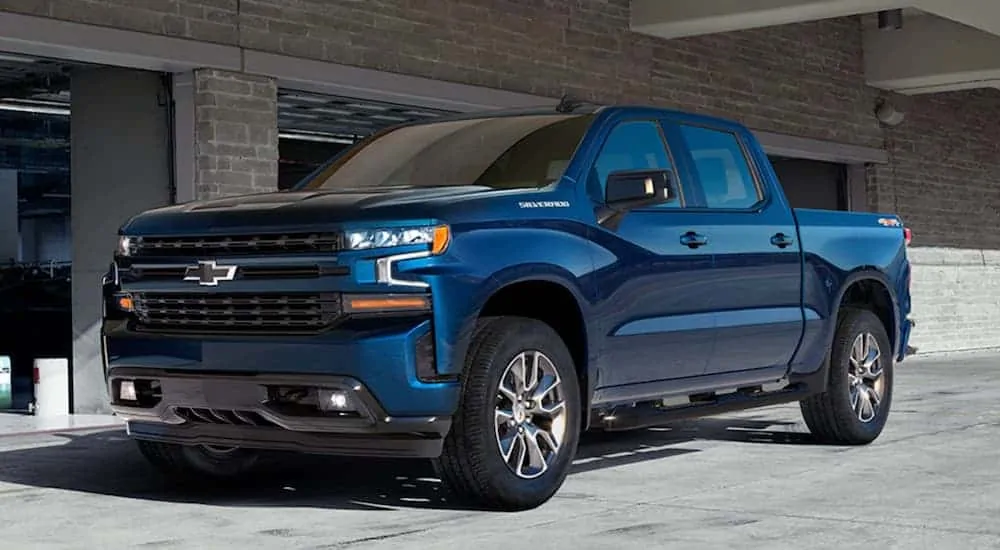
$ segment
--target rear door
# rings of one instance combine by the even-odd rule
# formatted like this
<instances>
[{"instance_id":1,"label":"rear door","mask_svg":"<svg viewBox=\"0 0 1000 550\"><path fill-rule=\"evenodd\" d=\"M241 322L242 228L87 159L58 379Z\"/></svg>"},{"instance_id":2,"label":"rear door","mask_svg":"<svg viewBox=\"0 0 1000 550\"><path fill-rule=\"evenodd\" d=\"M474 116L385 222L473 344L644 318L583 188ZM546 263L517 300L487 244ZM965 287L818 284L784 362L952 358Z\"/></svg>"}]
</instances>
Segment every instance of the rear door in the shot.
<instances>
[{"instance_id":1,"label":"rear door","mask_svg":"<svg viewBox=\"0 0 1000 550\"><path fill-rule=\"evenodd\" d=\"M717 374L788 365L800 339L804 322L801 304L801 259L796 224L791 210L773 182L764 178L761 162L767 161L751 154L748 139L735 127L701 121L679 120L668 130L682 145L677 148L691 171L692 193L700 206L705 233L710 236L714 265L710 273L711 292L706 294L714 313L715 343L704 374Z\"/></svg>"}]
</instances>

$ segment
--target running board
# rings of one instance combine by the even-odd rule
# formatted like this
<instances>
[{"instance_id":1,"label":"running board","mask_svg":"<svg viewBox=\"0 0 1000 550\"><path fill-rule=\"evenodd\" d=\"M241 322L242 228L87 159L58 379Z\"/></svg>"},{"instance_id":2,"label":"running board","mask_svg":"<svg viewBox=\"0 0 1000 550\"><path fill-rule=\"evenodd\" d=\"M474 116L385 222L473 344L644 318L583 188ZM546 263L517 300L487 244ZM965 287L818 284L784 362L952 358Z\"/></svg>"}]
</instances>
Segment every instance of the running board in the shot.
<instances>
[{"instance_id":1,"label":"running board","mask_svg":"<svg viewBox=\"0 0 1000 550\"><path fill-rule=\"evenodd\" d=\"M677 420L695 418L782 404L798 401L811 394L805 384L795 384L778 388L759 386L739 388L734 391L722 393L709 393L670 398L603 409L595 409L591 414L590 429L609 431L624 431L658 426Z\"/></svg>"}]
</instances>

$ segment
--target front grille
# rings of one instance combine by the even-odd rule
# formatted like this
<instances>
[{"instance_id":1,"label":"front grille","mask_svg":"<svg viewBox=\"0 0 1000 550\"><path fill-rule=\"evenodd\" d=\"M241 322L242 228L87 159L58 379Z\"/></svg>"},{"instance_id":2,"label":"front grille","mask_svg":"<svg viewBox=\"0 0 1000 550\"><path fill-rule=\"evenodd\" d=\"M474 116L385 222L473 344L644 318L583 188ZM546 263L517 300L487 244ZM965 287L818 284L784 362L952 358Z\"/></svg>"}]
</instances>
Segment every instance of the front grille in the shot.
<instances>
[{"instance_id":1,"label":"front grille","mask_svg":"<svg viewBox=\"0 0 1000 550\"><path fill-rule=\"evenodd\" d=\"M267 234L230 236L137 237L130 243L130 254L135 257L216 257L258 255L327 253L340 251L343 247L343 239L340 233L312 233Z\"/></svg>"},{"instance_id":2,"label":"front grille","mask_svg":"<svg viewBox=\"0 0 1000 550\"><path fill-rule=\"evenodd\" d=\"M239 266L235 276L237 280L309 279L330 276L343 276L351 274L348 266L322 266L313 264L311 265L290 265L272 266L268 265L254 266ZM119 275L122 281L128 283L136 282L169 281L177 282L183 280L190 266L184 265L152 265L134 265L121 268Z\"/></svg>"},{"instance_id":3,"label":"front grille","mask_svg":"<svg viewBox=\"0 0 1000 550\"><path fill-rule=\"evenodd\" d=\"M274 424L267 420L257 413L252 411L245 411L201 408L181 407L174 408L175 413L187 422L203 424L223 424L257 426L274 426Z\"/></svg>"},{"instance_id":4,"label":"front grille","mask_svg":"<svg viewBox=\"0 0 1000 550\"><path fill-rule=\"evenodd\" d=\"M217 333L316 333L332 326L340 317L342 311L340 294L214 294L137 293L133 296L134 310L138 319L137 330L150 332Z\"/></svg>"}]
</instances>

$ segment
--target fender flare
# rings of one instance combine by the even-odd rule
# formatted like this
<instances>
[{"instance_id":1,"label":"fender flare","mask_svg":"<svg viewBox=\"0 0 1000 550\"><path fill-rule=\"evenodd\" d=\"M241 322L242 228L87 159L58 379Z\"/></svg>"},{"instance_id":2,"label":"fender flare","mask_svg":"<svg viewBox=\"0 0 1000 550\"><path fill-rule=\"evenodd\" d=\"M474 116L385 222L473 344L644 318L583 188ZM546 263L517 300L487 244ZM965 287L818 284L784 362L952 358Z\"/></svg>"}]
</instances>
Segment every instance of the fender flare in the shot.
<instances>
[{"instance_id":1,"label":"fender flare","mask_svg":"<svg viewBox=\"0 0 1000 550\"><path fill-rule=\"evenodd\" d=\"M587 388L580 388L585 390L586 405L589 409L589 400L593 390L592 385L595 378L592 373L593 363L590 356L593 352L594 330L593 324L588 322L590 310L585 291L577 282L576 278L567 270L551 264L531 264L508 267L490 275L483 286L474 298L471 312L461 326L453 349L452 363L462 365L462 374L475 326L489 300L499 292L516 284L530 282L543 282L555 284L565 289L573 296L582 318L585 340L585 356L587 364L582 366L585 370L587 381Z\"/></svg>"},{"instance_id":2,"label":"fender flare","mask_svg":"<svg viewBox=\"0 0 1000 550\"><path fill-rule=\"evenodd\" d=\"M836 334L836 329L839 319L840 305L849 288L861 281L871 280L879 283L885 288L889 295L893 326L887 327L887 332L892 342L893 349L892 351L893 357L897 356L900 337L901 321L899 317L898 299L894 288L883 272L872 266L863 266L853 271L846 276L840 288L831 304L832 308L830 315L829 334L826 335L826 348L830 349Z\"/></svg>"}]
</instances>

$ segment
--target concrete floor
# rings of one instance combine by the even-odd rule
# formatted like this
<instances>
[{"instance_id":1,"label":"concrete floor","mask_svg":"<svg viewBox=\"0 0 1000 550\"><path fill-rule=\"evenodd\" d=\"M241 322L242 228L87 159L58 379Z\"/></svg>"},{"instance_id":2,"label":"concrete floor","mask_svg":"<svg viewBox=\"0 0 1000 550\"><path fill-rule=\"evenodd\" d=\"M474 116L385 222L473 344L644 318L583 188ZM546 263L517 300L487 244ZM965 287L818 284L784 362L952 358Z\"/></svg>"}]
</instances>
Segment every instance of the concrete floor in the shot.
<instances>
[{"instance_id":1,"label":"concrete floor","mask_svg":"<svg viewBox=\"0 0 1000 550\"><path fill-rule=\"evenodd\" d=\"M59 433L83 431L98 429L108 429L125 425L121 419L113 415L87 414L78 414L43 416L36 416L22 412L14 412L0 411L0 437L7 437L46 433Z\"/></svg>"},{"instance_id":2,"label":"concrete floor","mask_svg":"<svg viewBox=\"0 0 1000 550\"><path fill-rule=\"evenodd\" d=\"M555 499L538 510L516 514L486 513L457 509L441 501L430 473L421 464L297 457L241 490L204 488L184 492L166 485L118 431L0 437L0 547L41 549L166 548L325 548L502 549L763 548L770 549L834 548L969 549L1000 548L1000 355L955 355L947 357L909 359L898 371L894 410L881 440L866 448L831 448L811 444L795 405L679 424L667 429L589 438L566 485Z\"/></svg>"}]
</instances>

